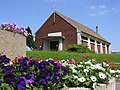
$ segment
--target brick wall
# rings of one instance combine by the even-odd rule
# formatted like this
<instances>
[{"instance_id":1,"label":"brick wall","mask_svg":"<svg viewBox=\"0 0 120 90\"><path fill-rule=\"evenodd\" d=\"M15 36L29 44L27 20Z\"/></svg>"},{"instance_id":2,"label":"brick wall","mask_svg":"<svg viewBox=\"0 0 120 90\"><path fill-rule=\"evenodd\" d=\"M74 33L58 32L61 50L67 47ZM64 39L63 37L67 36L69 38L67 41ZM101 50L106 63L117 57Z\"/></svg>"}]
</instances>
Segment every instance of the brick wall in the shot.
<instances>
[{"instance_id":1,"label":"brick wall","mask_svg":"<svg viewBox=\"0 0 120 90\"><path fill-rule=\"evenodd\" d=\"M12 59L13 59L18 56L26 56L26 37L20 34L11 32L10 31L6 31L0 30L0 53L4 54L8 57Z\"/></svg>"}]
</instances>

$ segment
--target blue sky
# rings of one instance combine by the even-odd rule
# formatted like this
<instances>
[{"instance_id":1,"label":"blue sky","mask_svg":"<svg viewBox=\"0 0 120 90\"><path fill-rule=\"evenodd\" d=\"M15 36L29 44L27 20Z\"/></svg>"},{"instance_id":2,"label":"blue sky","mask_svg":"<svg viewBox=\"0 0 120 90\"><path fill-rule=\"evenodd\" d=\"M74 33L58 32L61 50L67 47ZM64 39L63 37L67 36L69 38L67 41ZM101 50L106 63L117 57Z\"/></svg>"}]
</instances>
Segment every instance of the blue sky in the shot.
<instances>
[{"instance_id":1,"label":"blue sky","mask_svg":"<svg viewBox=\"0 0 120 90\"><path fill-rule=\"evenodd\" d=\"M25 27L30 26L31 29L33 33L34 34L39 28L53 12L52 8L55 7L56 7L56 11L57 11L65 15L92 29L94 31L97 24L99 27L99 34L109 41L111 42L111 49L114 50L120 50L120 0L0 0L0 23L5 22L19 24L17 25L21 27L23 26Z\"/></svg>"}]
</instances>

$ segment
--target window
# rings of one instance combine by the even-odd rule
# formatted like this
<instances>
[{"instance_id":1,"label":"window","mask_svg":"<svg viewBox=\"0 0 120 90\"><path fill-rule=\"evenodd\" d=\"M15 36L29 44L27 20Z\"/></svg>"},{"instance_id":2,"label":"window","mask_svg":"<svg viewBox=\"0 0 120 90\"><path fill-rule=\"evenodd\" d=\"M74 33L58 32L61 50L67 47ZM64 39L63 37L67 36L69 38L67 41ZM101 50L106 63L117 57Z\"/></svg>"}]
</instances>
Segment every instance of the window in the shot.
<instances>
[{"instance_id":1,"label":"window","mask_svg":"<svg viewBox=\"0 0 120 90\"><path fill-rule=\"evenodd\" d=\"M84 40L88 40L88 38L84 36L82 36L80 37Z\"/></svg>"}]
</instances>

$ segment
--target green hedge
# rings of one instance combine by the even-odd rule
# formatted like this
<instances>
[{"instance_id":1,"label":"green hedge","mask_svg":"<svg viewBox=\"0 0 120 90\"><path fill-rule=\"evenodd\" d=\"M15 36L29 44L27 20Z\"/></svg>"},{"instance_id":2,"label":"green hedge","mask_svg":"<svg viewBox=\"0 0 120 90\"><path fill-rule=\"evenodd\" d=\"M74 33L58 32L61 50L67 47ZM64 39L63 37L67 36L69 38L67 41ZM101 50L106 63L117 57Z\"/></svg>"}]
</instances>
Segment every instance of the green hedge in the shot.
<instances>
[{"instance_id":1,"label":"green hedge","mask_svg":"<svg viewBox=\"0 0 120 90\"><path fill-rule=\"evenodd\" d=\"M68 46L64 51L72 52L85 53L95 53L95 52L91 50L86 46L85 46L82 44L78 45L76 44L72 44Z\"/></svg>"}]
</instances>

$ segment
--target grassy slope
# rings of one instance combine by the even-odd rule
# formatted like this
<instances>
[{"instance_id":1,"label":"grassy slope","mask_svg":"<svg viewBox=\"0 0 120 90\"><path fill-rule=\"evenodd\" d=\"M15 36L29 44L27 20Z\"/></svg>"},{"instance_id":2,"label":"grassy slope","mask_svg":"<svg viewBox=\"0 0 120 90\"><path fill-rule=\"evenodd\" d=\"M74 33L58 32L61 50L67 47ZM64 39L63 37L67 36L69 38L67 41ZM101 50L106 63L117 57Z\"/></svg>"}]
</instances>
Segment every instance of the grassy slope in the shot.
<instances>
[{"instance_id":1,"label":"grassy slope","mask_svg":"<svg viewBox=\"0 0 120 90\"><path fill-rule=\"evenodd\" d=\"M84 55L86 54L76 53L72 53L60 51L57 52L53 51L27 51L27 57L33 56L34 59L41 59L39 58L46 59L53 58L54 59L61 60L66 59L64 60L70 59L68 60L72 59L76 59L74 60L79 61L83 59L81 58L83 54ZM102 58L109 58L110 63L111 61L114 62L120 62L120 54L90 54L90 59L95 58L99 61L102 61Z\"/></svg>"},{"instance_id":2,"label":"grassy slope","mask_svg":"<svg viewBox=\"0 0 120 90\"><path fill-rule=\"evenodd\" d=\"M33 56L34 59L41 59L39 58L46 59L53 58L54 59L61 60L65 59L64 60L70 59L68 60L72 59L75 59L77 63L78 62L83 60L82 57L82 56L86 54L78 53L72 53L60 51L59 52L51 51L27 51L27 57ZM109 58L109 62L120 62L120 54L90 54L89 60L90 59L97 58L95 59L99 62L102 62L102 58ZM118 65L117 65L120 70L120 64Z\"/></svg>"}]
</instances>

